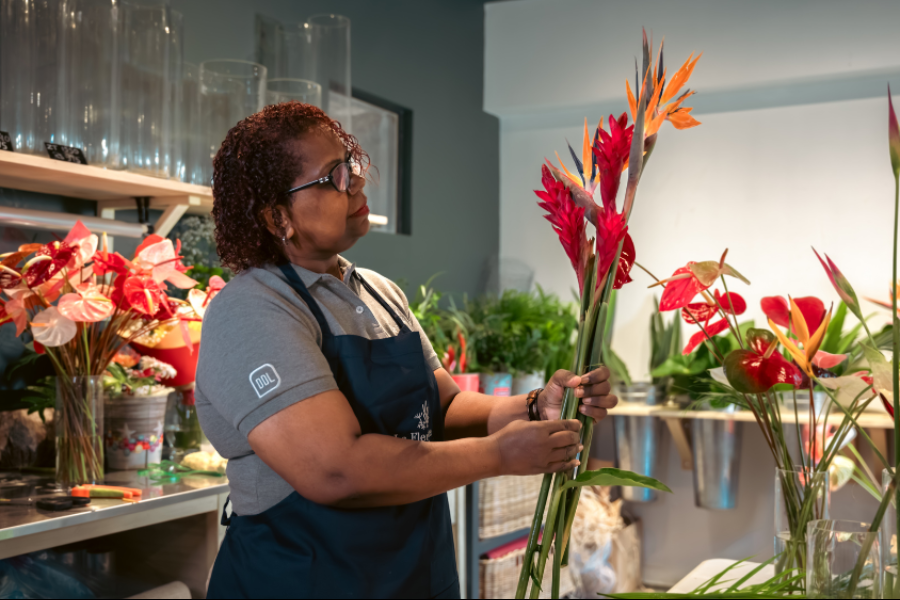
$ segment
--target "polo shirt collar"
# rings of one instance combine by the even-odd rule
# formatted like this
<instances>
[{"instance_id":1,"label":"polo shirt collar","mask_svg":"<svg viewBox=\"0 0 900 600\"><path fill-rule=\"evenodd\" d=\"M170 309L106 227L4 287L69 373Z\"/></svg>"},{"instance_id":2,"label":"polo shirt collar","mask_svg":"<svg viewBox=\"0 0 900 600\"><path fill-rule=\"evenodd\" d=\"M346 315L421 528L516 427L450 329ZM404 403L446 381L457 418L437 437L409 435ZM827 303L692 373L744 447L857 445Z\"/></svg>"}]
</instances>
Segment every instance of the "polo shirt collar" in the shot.
<instances>
[{"instance_id":1,"label":"polo shirt collar","mask_svg":"<svg viewBox=\"0 0 900 600\"><path fill-rule=\"evenodd\" d=\"M309 289L318 283L324 278L331 276L327 274L313 272L295 264L291 263L291 267L296 271L304 285ZM338 259L339 267L343 273L343 277L344 283L349 282L353 273L355 272L356 268L355 264L338 255ZM278 266L273 266L270 270L279 274Z\"/></svg>"}]
</instances>

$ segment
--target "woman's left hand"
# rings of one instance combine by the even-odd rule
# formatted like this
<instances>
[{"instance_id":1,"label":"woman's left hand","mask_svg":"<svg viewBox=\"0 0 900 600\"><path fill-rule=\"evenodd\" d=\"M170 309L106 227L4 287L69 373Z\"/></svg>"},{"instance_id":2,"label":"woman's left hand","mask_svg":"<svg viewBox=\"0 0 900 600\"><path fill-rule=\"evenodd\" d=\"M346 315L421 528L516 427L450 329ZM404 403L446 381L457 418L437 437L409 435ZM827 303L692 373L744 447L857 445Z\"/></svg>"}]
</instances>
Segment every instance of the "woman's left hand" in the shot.
<instances>
[{"instance_id":1,"label":"woman's left hand","mask_svg":"<svg viewBox=\"0 0 900 600\"><path fill-rule=\"evenodd\" d=\"M607 409L615 407L618 401L616 396L611 394L610 373L609 368L601 367L580 377L567 370L560 370L556 372L538 398L538 408L543 420L554 420L559 418L563 399L566 388L574 388L575 397L582 401L578 412L593 418L595 422L601 420L607 416Z\"/></svg>"}]
</instances>

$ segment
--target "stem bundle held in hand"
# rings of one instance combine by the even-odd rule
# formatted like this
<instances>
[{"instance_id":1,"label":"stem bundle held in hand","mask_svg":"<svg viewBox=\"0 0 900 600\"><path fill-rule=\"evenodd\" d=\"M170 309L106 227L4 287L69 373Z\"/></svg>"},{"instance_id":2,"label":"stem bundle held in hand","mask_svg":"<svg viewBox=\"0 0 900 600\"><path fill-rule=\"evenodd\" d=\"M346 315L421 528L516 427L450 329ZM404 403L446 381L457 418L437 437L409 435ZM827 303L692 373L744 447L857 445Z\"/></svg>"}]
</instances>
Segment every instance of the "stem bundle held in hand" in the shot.
<instances>
[{"instance_id":1,"label":"stem bundle held in hand","mask_svg":"<svg viewBox=\"0 0 900 600\"><path fill-rule=\"evenodd\" d=\"M608 351L605 339L610 293L631 281L630 271L635 259L635 248L628 231L628 222L644 166L654 147L660 126L668 119L679 130L699 125L681 104L693 93L689 90L675 97L686 83L698 59L689 58L671 79L667 79L663 64L662 44L655 64L651 57L651 47L644 33L642 83L635 81L639 94L636 101L628 86L633 125L627 127L628 115L624 113L617 119L609 117L609 131L604 130L602 118L592 139L586 125L581 161L569 147L576 169L575 176L561 163L561 171L548 161L542 168L543 191L536 192L547 215L578 277L581 302L574 373L583 374L600 365ZM552 590L554 598L558 597L560 568L566 561L568 540L583 485L647 487L669 492L665 485L653 479L617 469L586 470L593 432L593 420L580 414L573 389L566 389L560 419L580 419L582 451L580 466L574 471L545 475L530 531L516 597L524 598L531 580L530 598L538 598L551 546L555 546ZM617 212L616 199L622 174L626 167L628 176L622 212ZM587 238L585 218L596 228L596 244ZM599 188L603 204L595 204L594 193Z\"/></svg>"}]
</instances>

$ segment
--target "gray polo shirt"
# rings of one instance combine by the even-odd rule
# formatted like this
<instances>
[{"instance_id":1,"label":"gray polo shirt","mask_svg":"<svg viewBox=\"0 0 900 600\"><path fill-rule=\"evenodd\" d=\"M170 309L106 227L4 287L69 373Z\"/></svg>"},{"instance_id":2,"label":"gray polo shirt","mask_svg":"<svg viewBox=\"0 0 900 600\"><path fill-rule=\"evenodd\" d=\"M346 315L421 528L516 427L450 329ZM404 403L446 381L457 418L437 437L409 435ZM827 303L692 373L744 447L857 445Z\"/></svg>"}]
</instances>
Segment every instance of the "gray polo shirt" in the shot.
<instances>
[{"instance_id":1,"label":"gray polo shirt","mask_svg":"<svg viewBox=\"0 0 900 600\"><path fill-rule=\"evenodd\" d=\"M254 454L247 440L249 433L261 422L291 405L318 394L338 388L329 366L321 350L322 332L310 309L290 286L276 265L250 269L235 277L210 304L204 320L196 381L196 404L201 426L217 451L229 460L227 471L234 510L239 515L259 514L293 493L293 488ZM399 333L399 327L387 312L352 275L355 267L340 257L344 281L327 274L319 274L293 266L321 308L334 335L354 335L372 339L392 337ZM360 269L359 273L393 308L411 329L420 332L427 365L435 371L441 364L419 324L409 310L407 299L396 284L372 271Z\"/></svg>"}]
</instances>

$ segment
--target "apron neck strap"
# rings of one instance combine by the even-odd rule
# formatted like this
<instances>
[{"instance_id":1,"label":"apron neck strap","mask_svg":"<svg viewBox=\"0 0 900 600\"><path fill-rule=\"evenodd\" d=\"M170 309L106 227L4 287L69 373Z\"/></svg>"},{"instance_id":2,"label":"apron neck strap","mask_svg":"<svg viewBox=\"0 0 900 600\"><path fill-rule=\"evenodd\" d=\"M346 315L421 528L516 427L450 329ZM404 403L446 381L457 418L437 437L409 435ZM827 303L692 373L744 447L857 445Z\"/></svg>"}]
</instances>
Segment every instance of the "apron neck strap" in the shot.
<instances>
[{"instance_id":1,"label":"apron neck strap","mask_svg":"<svg viewBox=\"0 0 900 600\"><path fill-rule=\"evenodd\" d=\"M333 336L331 330L319 305L312 296L294 268L288 263L283 263L278 266L287 279L292 288L298 293L307 305L318 323L322 332L323 336Z\"/></svg>"},{"instance_id":2,"label":"apron neck strap","mask_svg":"<svg viewBox=\"0 0 900 600\"><path fill-rule=\"evenodd\" d=\"M362 284L370 295L378 301L385 310L393 319L401 331L409 329L408 328L405 321L401 320L391 305L383 299L381 295L377 293L373 287L360 275L358 271L354 271L354 274Z\"/></svg>"}]
</instances>

